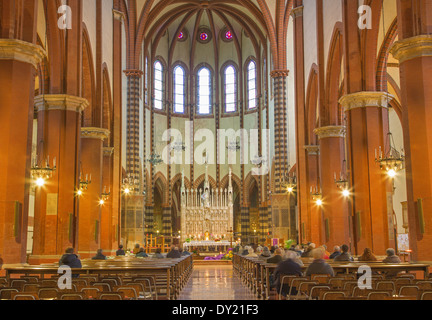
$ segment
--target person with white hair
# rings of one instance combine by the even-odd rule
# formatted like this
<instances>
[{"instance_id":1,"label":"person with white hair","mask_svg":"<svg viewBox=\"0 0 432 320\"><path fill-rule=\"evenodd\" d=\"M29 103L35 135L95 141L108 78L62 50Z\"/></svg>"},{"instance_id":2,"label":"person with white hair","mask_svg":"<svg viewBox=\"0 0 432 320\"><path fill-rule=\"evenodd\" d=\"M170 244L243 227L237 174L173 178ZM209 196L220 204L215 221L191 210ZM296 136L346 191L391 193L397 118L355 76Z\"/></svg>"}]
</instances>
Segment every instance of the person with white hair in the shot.
<instances>
[{"instance_id":1,"label":"person with white hair","mask_svg":"<svg viewBox=\"0 0 432 320\"><path fill-rule=\"evenodd\" d=\"M324 257L325 257L325 253L324 249L320 248L319 248L312 251L312 256L315 260L311 263L306 271L306 276L326 274L330 275L332 277L336 276L335 275L333 268L327 263L325 262Z\"/></svg>"},{"instance_id":2,"label":"person with white hair","mask_svg":"<svg viewBox=\"0 0 432 320\"><path fill-rule=\"evenodd\" d=\"M284 276L302 276L302 270L301 266L297 263L295 259L298 259L297 254L292 251L286 251L284 255L286 259L279 263L275 270L273 274L273 279L274 283L273 284L276 288L278 293L280 292L281 286L281 278ZM289 289L289 285L284 285L282 289L282 295L285 297Z\"/></svg>"},{"instance_id":3,"label":"person with white hair","mask_svg":"<svg viewBox=\"0 0 432 320\"><path fill-rule=\"evenodd\" d=\"M302 267L304 266L304 264L302 260L299 257L297 253L291 250L285 250L284 258L285 262L287 260L292 260L298 264Z\"/></svg>"},{"instance_id":4,"label":"person with white hair","mask_svg":"<svg viewBox=\"0 0 432 320\"><path fill-rule=\"evenodd\" d=\"M253 248L249 246L248 249L248 253L247 257L257 257L259 256L255 253Z\"/></svg>"},{"instance_id":5,"label":"person with white hair","mask_svg":"<svg viewBox=\"0 0 432 320\"><path fill-rule=\"evenodd\" d=\"M333 260L334 259L340 255L341 255L341 248L339 246L335 246L334 248L334 252L328 257Z\"/></svg>"}]
</instances>

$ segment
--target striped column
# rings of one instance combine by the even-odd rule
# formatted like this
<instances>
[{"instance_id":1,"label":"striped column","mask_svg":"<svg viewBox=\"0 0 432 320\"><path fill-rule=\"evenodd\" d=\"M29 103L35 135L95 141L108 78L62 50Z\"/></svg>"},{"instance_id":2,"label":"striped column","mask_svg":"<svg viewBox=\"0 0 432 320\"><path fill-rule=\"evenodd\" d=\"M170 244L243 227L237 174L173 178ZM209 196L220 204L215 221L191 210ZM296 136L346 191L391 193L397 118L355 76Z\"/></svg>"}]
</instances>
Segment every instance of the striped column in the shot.
<instances>
[{"instance_id":1,"label":"striped column","mask_svg":"<svg viewBox=\"0 0 432 320\"><path fill-rule=\"evenodd\" d=\"M283 193L281 182L283 174L288 171L288 154L287 133L288 135L287 126L287 116L286 107L287 103L286 90L286 78L289 72L286 70L276 70L271 73L274 80L275 112L274 110L275 142L275 193Z\"/></svg>"},{"instance_id":2,"label":"striped column","mask_svg":"<svg viewBox=\"0 0 432 320\"><path fill-rule=\"evenodd\" d=\"M241 231L242 237L241 237L243 245L244 244L248 244L249 240L250 228L250 220L249 207L242 207L241 210Z\"/></svg>"},{"instance_id":3,"label":"striped column","mask_svg":"<svg viewBox=\"0 0 432 320\"><path fill-rule=\"evenodd\" d=\"M125 73L127 77L127 85L128 90L127 95L127 124L126 161L126 173L131 176L131 178L140 180L140 170L139 147L140 135L139 137L140 119L139 101L140 97L139 91L140 89L140 80L144 73L140 70L126 70Z\"/></svg>"},{"instance_id":4,"label":"striped column","mask_svg":"<svg viewBox=\"0 0 432 320\"><path fill-rule=\"evenodd\" d=\"M164 235L166 244L170 244L171 243L172 229L171 207L172 206L164 206L162 212L162 234Z\"/></svg>"},{"instance_id":5,"label":"striped column","mask_svg":"<svg viewBox=\"0 0 432 320\"><path fill-rule=\"evenodd\" d=\"M268 232L269 232L269 228L268 211L268 207L260 207L259 210L259 226L260 224L259 233L259 237L260 235L259 242L262 244L264 244L266 240Z\"/></svg>"}]
</instances>

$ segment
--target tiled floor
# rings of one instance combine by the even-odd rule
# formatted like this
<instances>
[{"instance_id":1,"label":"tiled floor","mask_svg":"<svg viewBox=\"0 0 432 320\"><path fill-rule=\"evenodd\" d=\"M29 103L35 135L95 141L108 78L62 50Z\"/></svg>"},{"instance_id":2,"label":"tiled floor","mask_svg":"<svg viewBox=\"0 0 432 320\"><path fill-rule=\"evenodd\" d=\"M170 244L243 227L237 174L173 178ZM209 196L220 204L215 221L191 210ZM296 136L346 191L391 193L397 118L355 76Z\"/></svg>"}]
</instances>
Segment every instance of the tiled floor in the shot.
<instances>
[{"instance_id":1,"label":"tiled floor","mask_svg":"<svg viewBox=\"0 0 432 320\"><path fill-rule=\"evenodd\" d=\"M192 276L188 283L180 295L178 300L203 300L207 301L212 300L241 300L245 301L257 300L255 296L247 287L243 286L238 277L234 275L232 266L195 266Z\"/></svg>"}]
</instances>

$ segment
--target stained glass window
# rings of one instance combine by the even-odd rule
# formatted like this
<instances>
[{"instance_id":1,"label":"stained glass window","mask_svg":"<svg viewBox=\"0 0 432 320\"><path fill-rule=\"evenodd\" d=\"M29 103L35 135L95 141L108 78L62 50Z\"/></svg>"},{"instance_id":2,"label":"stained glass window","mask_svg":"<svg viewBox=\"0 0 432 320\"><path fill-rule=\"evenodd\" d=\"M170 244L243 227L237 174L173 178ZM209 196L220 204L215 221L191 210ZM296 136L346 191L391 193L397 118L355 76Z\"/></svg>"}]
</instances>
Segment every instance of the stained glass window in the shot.
<instances>
[{"instance_id":1,"label":"stained glass window","mask_svg":"<svg viewBox=\"0 0 432 320\"><path fill-rule=\"evenodd\" d=\"M256 63L253 61L251 61L248 66L248 91L247 89L248 95L248 109L253 109L257 107L257 78Z\"/></svg>"},{"instance_id":2,"label":"stained glass window","mask_svg":"<svg viewBox=\"0 0 432 320\"><path fill-rule=\"evenodd\" d=\"M184 113L185 111L185 72L183 68L184 67L178 66L174 68L174 112L177 113Z\"/></svg>"},{"instance_id":3,"label":"stained glass window","mask_svg":"<svg viewBox=\"0 0 432 320\"><path fill-rule=\"evenodd\" d=\"M156 61L154 67L154 108L160 110L164 109L163 108L163 67L160 61Z\"/></svg>"},{"instance_id":4,"label":"stained glass window","mask_svg":"<svg viewBox=\"0 0 432 320\"><path fill-rule=\"evenodd\" d=\"M202 67L198 72L198 113L203 115L210 114L211 112L211 73L208 68Z\"/></svg>"},{"instance_id":5,"label":"stained glass window","mask_svg":"<svg viewBox=\"0 0 432 320\"><path fill-rule=\"evenodd\" d=\"M231 65L225 69L225 74L224 72L225 78L225 112L228 113L236 112L237 108L237 92L236 87L237 89L236 69Z\"/></svg>"}]
</instances>

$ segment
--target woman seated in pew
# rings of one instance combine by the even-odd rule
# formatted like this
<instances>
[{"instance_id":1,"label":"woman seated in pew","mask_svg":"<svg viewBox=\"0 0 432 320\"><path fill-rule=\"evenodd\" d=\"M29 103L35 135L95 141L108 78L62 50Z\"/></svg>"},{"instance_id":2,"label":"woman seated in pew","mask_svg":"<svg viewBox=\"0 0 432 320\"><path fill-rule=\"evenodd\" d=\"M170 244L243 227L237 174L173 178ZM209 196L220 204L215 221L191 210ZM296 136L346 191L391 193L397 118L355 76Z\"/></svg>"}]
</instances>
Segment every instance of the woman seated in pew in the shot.
<instances>
[{"instance_id":1,"label":"woman seated in pew","mask_svg":"<svg viewBox=\"0 0 432 320\"><path fill-rule=\"evenodd\" d=\"M290 260L291 260L295 262L301 267L305 266L304 265L303 261L301 259L297 254L296 252L291 250L285 249L285 253L283 259L285 260L283 261Z\"/></svg>"},{"instance_id":2,"label":"woman seated in pew","mask_svg":"<svg viewBox=\"0 0 432 320\"><path fill-rule=\"evenodd\" d=\"M390 264L400 264L401 262L400 258L396 255L395 249L390 248L386 250L387 257L383 260L383 263ZM386 278L387 279L391 279L396 277L400 272L401 271L388 271L384 273Z\"/></svg>"},{"instance_id":3,"label":"woman seated in pew","mask_svg":"<svg viewBox=\"0 0 432 320\"><path fill-rule=\"evenodd\" d=\"M377 259L375 255L373 254L371 249L369 248L365 248L364 251L363 255L358 258L358 261L365 262L372 262L377 261Z\"/></svg>"},{"instance_id":4,"label":"woman seated in pew","mask_svg":"<svg viewBox=\"0 0 432 320\"><path fill-rule=\"evenodd\" d=\"M271 253L268 247L264 247L262 252L260 256L259 257L260 260L266 260L271 257Z\"/></svg>"},{"instance_id":5,"label":"woman seated in pew","mask_svg":"<svg viewBox=\"0 0 432 320\"><path fill-rule=\"evenodd\" d=\"M312 251L312 256L314 260L309 266L306 271L306 276L308 277L314 275L318 275L327 274L332 277L336 276L333 269L329 264L325 262L324 258L325 256L325 251L321 248L319 248Z\"/></svg>"}]
</instances>

